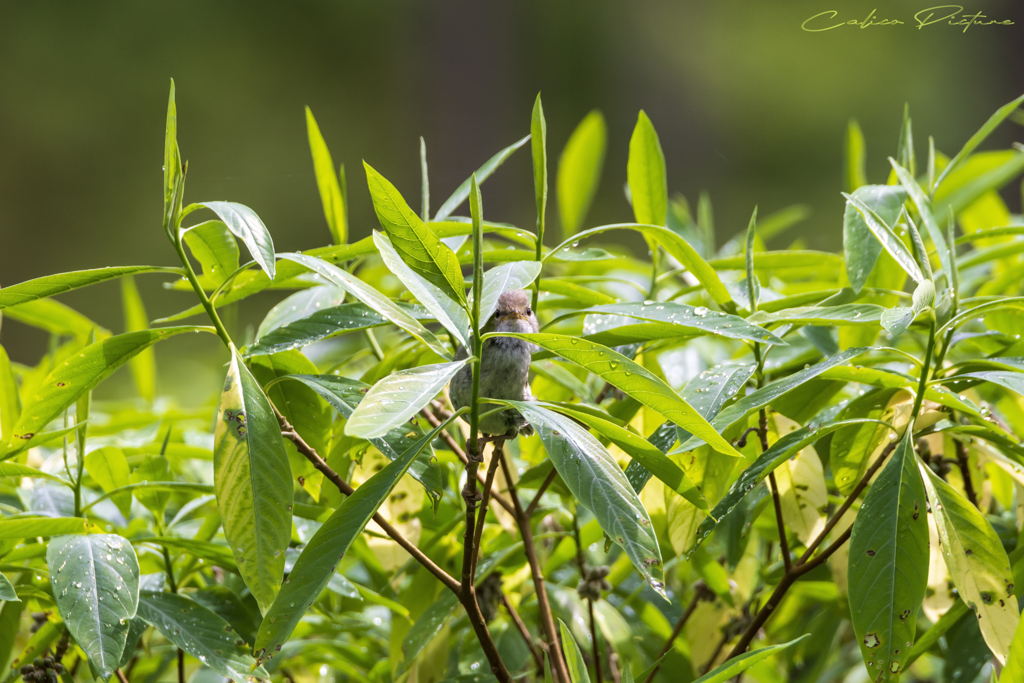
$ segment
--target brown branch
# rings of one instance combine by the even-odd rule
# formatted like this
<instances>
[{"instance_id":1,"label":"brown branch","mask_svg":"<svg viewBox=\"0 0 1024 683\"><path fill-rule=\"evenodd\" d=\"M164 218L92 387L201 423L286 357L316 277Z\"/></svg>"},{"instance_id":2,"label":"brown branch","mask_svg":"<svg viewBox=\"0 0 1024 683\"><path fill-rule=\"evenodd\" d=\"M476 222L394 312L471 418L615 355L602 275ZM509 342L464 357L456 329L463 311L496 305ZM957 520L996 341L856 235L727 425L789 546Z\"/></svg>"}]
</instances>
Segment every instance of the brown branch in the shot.
<instances>
[{"instance_id":1,"label":"brown branch","mask_svg":"<svg viewBox=\"0 0 1024 683\"><path fill-rule=\"evenodd\" d=\"M471 571L472 580L475 584L476 570L480 554L483 529L485 522L488 502L499 460L497 453L501 451L504 444L503 440L494 442L491 455L479 510L473 542L473 555Z\"/></svg>"},{"instance_id":2,"label":"brown branch","mask_svg":"<svg viewBox=\"0 0 1024 683\"><path fill-rule=\"evenodd\" d=\"M957 456L957 462L963 478L965 494L969 501L977 508L979 507L978 499L973 484L970 474L969 464L967 452L965 447L958 439L953 439L954 444Z\"/></svg>"},{"instance_id":3,"label":"brown branch","mask_svg":"<svg viewBox=\"0 0 1024 683\"><path fill-rule=\"evenodd\" d=\"M508 612L510 617L523 639L533 658L537 666L539 674L543 675L544 668L542 656L538 651L531 635L522 619L511 603L506 595L502 592L502 603Z\"/></svg>"},{"instance_id":4,"label":"brown branch","mask_svg":"<svg viewBox=\"0 0 1024 683\"><path fill-rule=\"evenodd\" d=\"M118 680L122 683L129 683L128 679L120 667L115 670Z\"/></svg>"},{"instance_id":5,"label":"brown branch","mask_svg":"<svg viewBox=\"0 0 1024 683\"><path fill-rule=\"evenodd\" d=\"M282 435L293 443L299 452L305 457L330 481L346 496L352 495L354 489L329 466L312 447L307 444L288 421L274 408L281 426ZM410 542L379 513L375 513L373 519L389 537L394 540L415 559L451 590L457 594L461 589L459 582L438 566Z\"/></svg>"},{"instance_id":6,"label":"brown branch","mask_svg":"<svg viewBox=\"0 0 1024 683\"><path fill-rule=\"evenodd\" d=\"M529 518L523 509L517 493L511 471L502 449L500 462L508 484L510 496L515 508L514 516L522 538L536 593L541 622L547 643L549 656L552 666L553 675L557 683L571 683L566 664L563 656L546 589L544 577L537 556Z\"/></svg>"},{"instance_id":7,"label":"brown branch","mask_svg":"<svg viewBox=\"0 0 1024 683\"><path fill-rule=\"evenodd\" d=\"M464 450L446 430L441 430L440 435L447 445L456 455L465 466L468 462L468 458ZM498 492L493 486L489 486L490 492L490 497L506 511L510 514L515 514L511 504L500 496ZM420 412L423 416L433 428L439 427L441 423L437 416L425 408ZM478 474L478 481L484 484L485 480L483 474ZM449 419L450 414L442 415L445 419Z\"/></svg>"},{"instance_id":8,"label":"brown branch","mask_svg":"<svg viewBox=\"0 0 1024 683\"><path fill-rule=\"evenodd\" d=\"M603 683L602 667L600 653L597 636L597 632L592 599L587 599L590 623L590 628L592 643L592 656L594 660L596 679L597 683Z\"/></svg>"},{"instance_id":9,"label":"brown branch","mask_svg":"<svg viewBox=\"0 0 1024 683\"><path fill-rule=\"evenodd\" d=\"M531 518L533 513L538 505L543 494L554 480L558 473L553 467L552 470L547 476L535 495L527 507L525 513L528 519Z\"/></svg>"},{"instance_id":10,"label":"brown branch","mask_svg":"<svg viewBox=\"0 0 1024 683\"><path fill-rule=\"evenodd\" d=\"M786 531L782 512L781 501L775 476L774 471L769 474L769 481L773 502L780 541L780 551L782 555L786 573L792 571L792 560L789 549ZM759 414L759 421L757 431L761 444L763 453L769 449L768 439L767 418L766 410L762 408Z\"/></svg>"}]
</instances>

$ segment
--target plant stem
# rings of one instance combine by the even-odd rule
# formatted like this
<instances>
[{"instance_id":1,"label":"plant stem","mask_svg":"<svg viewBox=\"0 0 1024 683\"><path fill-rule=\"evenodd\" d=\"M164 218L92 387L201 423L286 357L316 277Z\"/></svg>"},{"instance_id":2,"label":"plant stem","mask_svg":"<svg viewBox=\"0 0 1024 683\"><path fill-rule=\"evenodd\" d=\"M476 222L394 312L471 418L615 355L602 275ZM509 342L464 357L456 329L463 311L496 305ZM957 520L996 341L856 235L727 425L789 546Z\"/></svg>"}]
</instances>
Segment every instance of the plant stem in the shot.
<instances>
[{"instance_id":1,"label":"plant stem","mask_svg":"<svg viewBox=\"0 0 1024 683\"><path fill-rule=\"evenodd\" d=\"M553 675L557 683L572 683L563 656L548 597L544 578L537 555L529 519L522 507L511 474L511 470L502 452L501 463L515 510L514 516L522 538L535 589L541 621L548 647L549 657L552 663Z\"/></svg>"},{"instance_id":2,"label":"plant stem","mask_svg":"<svg viewBox=\"0 0 1024 683\"><path fill-rule=\"evenodd\" d=\"M538 673L543 674L544 667L542 658L525 624L520 616L511 603L506 595L502 592L502 603L508 612L510 617L523 639L533 658L538 668Z\"/></svg>"},{"instance_id":3,"label":"plant stem","mask_svg":"<svg viewBox=\"0 0 1024 683\"><path fill-rule=\"evenodd\" d=\"M927 385L931 363L935 345L935 334L936 330L934 316L930 321L928 341L925 354L921 368L919 384L910 418L910 422L907 428L912 430L914 422L917 418L922 405Z\"/></svg>"},{"instance_id":4,"label":"plant stem","mask_svg":"<svg viewBox=\"0 0 1024 683\"><path fill-rule=\"evenodd\" d=\"M366 328L364 333L371 347L372 352L379 362L384 359L384 354L371 328Z\"/></svg>"},{"instance_id":5,"label":"plant stem","mask_svg":"<svg viewBox=\"0 0 1024 683\"><path fill-rule=\"evenodd\" d=\"M493 442L491 459L489 463L481 501L472 545L473 549L473 556L471 570L471 578L475 585L476 569L480 553L483 529L485 522L488 502L491 492L495 475L499 461L498 453L502 451L504 444L504 439Z\"/></svg>"},{"instance_id":6,"label":"plant stem","mask_svg":"<svg viewBox=\"0 0 1024 683\"><path fill-rule=\"evenodd\" d=\"M963 479L965 494L969 501L977 508L979 507L977 496L971 478L968 457L966 449L960 441L954 439L953 441L957 456L957 462Z\"/></svg>"},{"instance_id":7,"label":"plant stem","mask_svg":"<svg viewBox=\"0 0 1024 683\"><path fill-rule=\"evenodd\" d=\"M216 330L226 347L231 348L233 343L216 310L200 284L195 273L191 263L186 254L180 238L176 238L172 242L185 269L187 278Z\"/></svg>"},{"instance_id":8,"label":"plant stem","mask_svg":"<svg viewBox=\"0 0 1024 683\"><path fill-rule=\"evenodd\" d=\"M557 471L553 467L551 471L547 476L535 495L525 510L525 514L528 519L532 517L532 515L539 503L542 496L557 475Z\"/></svg>"},{"instance_id":9,"label":"plant stem","mask_svg":"<svg viewBox=\"0 0 1024 683\"><path fill-rule=\"evenodd\" d=\"M587 601L589 616L589 624L592 648L592 657L594 661L596 678L598 683L602 683L602 676L600 654L597 638L593 608L593 599L587 596ZM576 559L578 568L580 573L581 581L586 581L586 570L585 559L583 553L578 523L578 518L575 513L573 516L573 530L576 549Z\"/></svg>"}]
</instances>

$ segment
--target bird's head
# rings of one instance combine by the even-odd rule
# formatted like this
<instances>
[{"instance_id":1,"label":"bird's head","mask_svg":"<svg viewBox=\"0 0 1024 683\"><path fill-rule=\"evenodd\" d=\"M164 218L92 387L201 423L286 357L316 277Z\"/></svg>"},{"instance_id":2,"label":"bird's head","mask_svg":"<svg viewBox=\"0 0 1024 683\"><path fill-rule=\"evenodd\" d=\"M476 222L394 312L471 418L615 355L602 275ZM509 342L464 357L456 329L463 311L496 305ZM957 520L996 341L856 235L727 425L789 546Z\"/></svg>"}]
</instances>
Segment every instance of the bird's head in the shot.
<instances>
[{"instance_id":1,"label":"bird's head","mask_svg":"<svg viewBox=\"0 0 1024 683\"><path fill-rule=\"evenodd\" d=\"M496 310L486 324L487 331L525 333L535 333L539 331L539 325L534 312L531 307L531 299L527 292L521 290L505 291L499 298Z\"/></svg>"}]
</instances>

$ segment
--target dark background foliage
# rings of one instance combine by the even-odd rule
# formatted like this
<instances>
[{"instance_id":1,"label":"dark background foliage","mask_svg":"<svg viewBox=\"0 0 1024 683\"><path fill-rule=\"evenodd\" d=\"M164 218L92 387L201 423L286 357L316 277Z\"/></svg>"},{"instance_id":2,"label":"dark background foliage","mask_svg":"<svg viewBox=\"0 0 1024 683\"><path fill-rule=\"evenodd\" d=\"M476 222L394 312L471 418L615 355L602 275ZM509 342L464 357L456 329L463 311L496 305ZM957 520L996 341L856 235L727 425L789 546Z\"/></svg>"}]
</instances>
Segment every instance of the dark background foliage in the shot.
<instances>
[{"instance_id":1,"label":"dark background foliage","mask_svg":"<svg viewBox=\"0 0 1024 683\"><path fill-rule=\"evenodd\" d=\"M790 233L816 248L837 249L841 240L841 146L847 120L856 116L867 136L869 180L884 182L887 152L896 146L903 102L909 102L922 155L931 131L939 149L951 153L994 109L1024 91L1024 7L1007 1L976 4L992 16L1017 20L1011 28L971 28L852 27L820 34L802 33L799 24L814 12L838 8L844 18L864 18L875 5L861 0L840 3L725 0L714 2L453 1L421 2L389 0L377 2L0 3L0 285L63 270L135 263L170 264L174 256L159 236L162 133L168 78L177 79L181 146L190 164L187 193L192 200L231 198L253 207L270 227L279 251L309 248L328 242L306 141L303 105L311 106L335 158L348 168L353 238L364 237L375 223L359 159L368 159L410 197L418 195L418 136L426 137L435 207L485 158L528 132L530 107L537 90L544 94L553 164L570 131L588 110L600 107L609 122L609 148L602 185L588 224L629 218L623 191L628 138L639 108L647 110L659 132L668 162L670 190L694 200L701 189L710 190L721 235L741 231L755 202L767 213L798 201L814 209L810 219ZM520 152L483 188L487 216L531 227L534 217L529 154ZM113 330L121 329L117 287L106 286L65 296L65 301ZM2 338L13 358L33 363L42 354L46 336L8 322ZM190 306L192 295L162 291L158 276L139 280L153 318ZM878 7L877 16L908 18L925 4L900 0ZM272 299L256 297L238 312L242 322L264 310ZM186 374L196 368L184 353L172 362ZM992 141L1003 145L1013 132L1003 129ZM1021 205L1015 189L1007 198L1015 212Z\"/></svg>"}]
</instances>

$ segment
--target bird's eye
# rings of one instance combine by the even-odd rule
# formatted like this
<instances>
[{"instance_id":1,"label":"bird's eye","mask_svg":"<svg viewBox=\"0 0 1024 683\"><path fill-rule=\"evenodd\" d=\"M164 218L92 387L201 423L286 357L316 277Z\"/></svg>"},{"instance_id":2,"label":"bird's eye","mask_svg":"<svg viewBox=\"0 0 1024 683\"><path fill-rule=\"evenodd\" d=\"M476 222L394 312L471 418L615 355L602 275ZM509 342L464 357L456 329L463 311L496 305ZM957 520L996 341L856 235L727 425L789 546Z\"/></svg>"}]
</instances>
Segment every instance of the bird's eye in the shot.
<instances>
[{"instance_id":1,"label":"bird's eye","mask_svg":"<svg viewBox=\"0 0 1024 683\"><path fill-rule=\"evenodd\" d=\"M495 320L499 319L501 316L500 312L496 311L493 316Z\"/></svg>"},{"instance_id":2,"label":"bird's eye","mask_svg":"<svg viewBox=\"0 0 1024 683\"><path fill-rule=\"evenodd\" d=\"M526 310L526 314L527 316L532 315L532 309L528 307Z\"/></svg>"}]
</instances>

